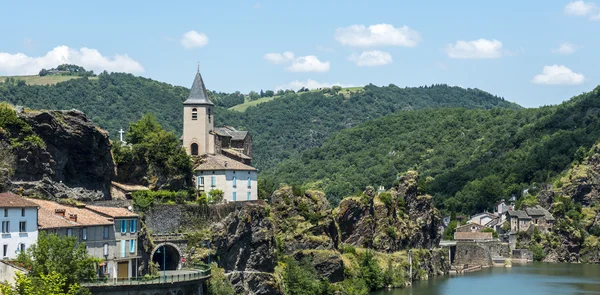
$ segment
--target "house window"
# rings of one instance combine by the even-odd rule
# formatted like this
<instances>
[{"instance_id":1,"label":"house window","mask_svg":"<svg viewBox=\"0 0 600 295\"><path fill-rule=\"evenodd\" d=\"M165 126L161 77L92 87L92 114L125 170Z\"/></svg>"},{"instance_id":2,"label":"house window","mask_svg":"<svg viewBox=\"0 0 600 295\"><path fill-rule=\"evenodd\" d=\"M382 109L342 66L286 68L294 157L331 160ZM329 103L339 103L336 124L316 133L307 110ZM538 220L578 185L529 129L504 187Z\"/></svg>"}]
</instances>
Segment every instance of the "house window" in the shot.
<instances>
[{"instance_id":1,"label":"house window","mask_svg":"<svg viewBox=\"0 0 600 295\"><path fill-rule=\"evenodd\" d=\"M121 240L121 255L123 258L126 257L126 240Z\"/></svg>"},{"instance_id":2,"label":"house window","mask_svg":"<svg viewBox=\"0 0 600 295\"><path fill-rule=\"evenodd\" d=\"M8 210L6 207L4 210L4 217L8 217Z\"/></svg>"},{"instance_id":3,"label":"house window","mask_svg":"<svg viewBox=\"0 0 600 295\"><path fill-rule=\"evenodd\" d=\"M251 179L249 176L247 179L247 187L250 188L251 188Z\"/></svg>"},{"instance_id":4,"label":"house window","mask_svg":"<svg viewBox=\"0 0 600 295\"><path fill-rule=\"evenodd\" d=\"M19 224L19 232L21 233L25 233L26 231L26 223L25 221L21 221Z\"/></svg>"},{"instance_id":5,"label":"house window","mask_svg":"<svg viewBox=\"0 0 600 295\"><path fill-rule=\"evenodd\" d=\"M103 246L103 254L104 256L108 256L108 243L105 243Z\"/></svg>"},{"instance_id":6,"label":"house window","mask_svg":"<svg viewBox=\"0 0 600 295\"><path fill-rule=\"evenodd\" d=\"M72 233L72 228L68 228L67 231L67 236L70 236L68 237L72 236L73 232Z\"/></svg>"},{"instance_id":7,"label":"house window","mask_svg":"<svg viewBox=\"0 0 600 295\"><path fill-rule=\"evenodd\" d=\"M211 110L212 109L208 108L208 118L209 124L211 121Z\"/></svg>"},{"instance_id":8,"label":"house window","mask_svg":"<svg viewBox=\"0 0 600 295\"><path fill-rule=\"evenodd\" d=\"M233 188L236 188L237 187L236 182L237 178L236 180L236 176L233 176Z\"/></svg>"},{"instance_id":9,"label":"house window","mask_svg":"<svg viewBox=\"0 0 600 295\"><path fill-rule=\"evenodd\" d=\"M127 221L125 220L121 220L120 223L120 231L122 234L126 233L127 229Z\"/></svg>"},{"instance_id":10,"label":"house window","mask_svg":"<svg viewBox=\"0 0 600 295\"><path fill-rule=\"evenodd\" d=\"M137 229L137 221L135 220L131 220L130 223L130 231L131 233L135 233Z\"/></svg>"},{"instance_id":11,"label":"house window","mask_svg":"<svg viewBox=\"0 0 600 295\"><path fill-rule=\"evenodd\" d=\"M192 143L190 147L192 157L193 156L197 156L199 152L198 144L194 143Z\"/></svg>"},{"instance_id":12,"label":"house window","mask_svg":"<svg viewBox=\"0 0 600 295\"><path fill-rule=\"evenodd\" d=\"M130 253L135 253L135 241L137 240L130 240Z\"/></svg>"},{"instance_id":13,"label":"house window","mask_svg":"<svg viewBox=\"0 0 600 295\"><path fill-rule=\"evenodd\" d=\"M236 192L233 192L232 196L232 200L235 201L236 201Z\"/></svg>"},{"instance_id":14,"label":"house window","mask_svg":"<svg viewBox=\"0 0 600 295\"><path fill-rule=\"evenodd\" d=\"M6 257L7 255L8 249L8 245L3 245L3 257Z\"/></svg>"},{"instance_id":15,"label":"house window","mask_svg":"<svg viewBox=\"0 0 600 295\"><path fill-rule=\"evenodd\" d=\"M24 217L25 215L25 208L22 208L21 211L21 216Z\"/></svg>"},{"instance_id":16,"label":"house window","mask_svg":"<svg viewBox=\"0 0 600 295\"><path fill-rule=\"evenodd\" d=\"M204 187L204 177L200 176L197 179L198 186L200 187Z\"/></svg>"},{"instance_id":17,"label":"house window","mask_svg":"<svg viewBox=\"0 0 600 295\"><path fill-rule=\"evenodd\" d=\"M2 221L2 233L10 233L10 221Z\"/></svg>"},{"instance_id":18,"label":"house window","mask_svg":"<svg viewBox=\"0 0 600 295\"><path fill-rule=\"evenodd\" d=\"M87 229L85 226L83 229L82 227L82 232L81 237L82 235L82 240L87 240Z\"/></svg>"},{"instance_id":19,"label":"house window","mask_svg":"<svg viewBox=\"0 0 600 295\"><path fill-rule=\"evenodd\" d=\"M247 200L251 200L251 192L247 192Z\"/></svg>"},{"instance_id":20,"label":"house window","mask_svg":"<svg viewBox=\"0 0 600 295\"><path fill-rule=\"evenodd\" d=\"M109 237L109 228L108 226L104 226L103 231L103 239L108 239Z\"/></svg>"},{"instance_id":21,"label":"house window","mask_svg":"<svg viewBox=\"0 0 600 295\"><path fill-rule=\"evenodd\" d=\"M26 247L25 243L21 243L20 246L20 252L25 252L26 248Z\"/></svg>"},{"instance_id":22,"label":"house window","mask_svg":"<svg viewBox=\"0 0 600 295\"><path fill-rule=\"evenodd\" d=\"M211 187L215 187L216 185L216 178L215 176L211 176Z\"/></svg>"},{"instance_id":23,"label":"house window","mask_svg":"<svg viewBox=\"0 0 600 295\"><path fill-rule=\"evenodd\" d=\"M197 120L197 110L198 109L194 108L192 110L192 120Z\"/></svg>"}]
</instances>

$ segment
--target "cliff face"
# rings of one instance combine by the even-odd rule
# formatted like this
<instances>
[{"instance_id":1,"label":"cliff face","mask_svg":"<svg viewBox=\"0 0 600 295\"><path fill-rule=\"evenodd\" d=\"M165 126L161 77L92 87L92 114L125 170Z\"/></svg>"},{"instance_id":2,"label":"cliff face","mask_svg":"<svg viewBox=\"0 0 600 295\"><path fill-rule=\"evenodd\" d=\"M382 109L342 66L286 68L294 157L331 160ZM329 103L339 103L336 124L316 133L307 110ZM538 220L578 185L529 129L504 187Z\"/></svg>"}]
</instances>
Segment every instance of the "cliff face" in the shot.
<instances>
[{"instance_id":1,"label":"cliff face","mask_svg":"<svg viewBox=\"0 0 600 295\"><path fill-rule=\"evenodd\" d=\"M359 197L346 198L340 204L339 210L336 214L336 218L339 225L342 242L358 247L365 247L385 252L391 252L411 248L427 248L436 247L439 243L438 227L440 220L439 212L433 206L431 197L426 195L419 195L417 190L418 176L416 172L410 171L400 177L398 184L389 191L377 195L373 189L369 188Z\"/></svg>"},{"instance_id":2,"label":"cliff face","mask_svg":"<svg viewBox=\"0 0 600 295\"><path fill-rule=\"evenodd\" d=\"M34 134L42 140L43 144L38 146L26 145L11 148L15 158L10 188L26 195L36 195L48 198L70 198L84 200L96 200L110 198L110 181L114 173L114 166L110 150L111 146L107 132L100 129L87 119L83 113L75 110L69 111L28 111L18 113L18 117L31 127Z\"/></svg>"}]
</instances>

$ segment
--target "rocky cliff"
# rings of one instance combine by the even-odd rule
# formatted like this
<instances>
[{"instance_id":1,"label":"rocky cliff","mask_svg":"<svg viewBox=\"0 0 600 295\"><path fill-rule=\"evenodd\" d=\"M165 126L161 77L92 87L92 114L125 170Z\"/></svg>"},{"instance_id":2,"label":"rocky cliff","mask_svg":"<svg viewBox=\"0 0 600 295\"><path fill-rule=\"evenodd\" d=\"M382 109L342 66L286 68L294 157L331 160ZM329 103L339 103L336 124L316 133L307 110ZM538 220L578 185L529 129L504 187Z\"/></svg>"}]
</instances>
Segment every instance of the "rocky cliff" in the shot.
<instances>
[{"instance_id":1,"label":"rocky cliff","mask_svg":"<svg viewBox=\"0 0 600 295\"><path fill-rule=\"evenodd\" d=\"M0 141L9 146L14 159L10 181L6 186L25 195L34 195L50 198L69 198L83 200L96 200L110 198L110 181L114 173L114 166L110 149L111 146L107 132L94 125L82 112L74 110L68 111L21 111L15 112L18 117L13 120L19 123L8 126L9 132L0 135ZM24 140L18 141L19 135L25 132L29 135Z\"/></svg>"}]
</instances>

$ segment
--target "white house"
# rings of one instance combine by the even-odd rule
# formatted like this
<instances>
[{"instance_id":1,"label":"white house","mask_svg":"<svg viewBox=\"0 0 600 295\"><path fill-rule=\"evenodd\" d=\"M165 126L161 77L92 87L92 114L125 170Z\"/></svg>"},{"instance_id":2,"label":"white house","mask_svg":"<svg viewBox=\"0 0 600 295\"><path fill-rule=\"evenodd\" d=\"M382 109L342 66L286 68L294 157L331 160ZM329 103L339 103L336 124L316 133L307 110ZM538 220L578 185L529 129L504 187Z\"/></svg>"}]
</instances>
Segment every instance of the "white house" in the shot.
<instances>
[{"instance_id":1,"label":"white house","mask_svg":"<svg viewBox=\"0 0 600 295\"><path fill-rule=\"evenodd\" d=\"M224 192L224 201L245 201L258 199L257 180L257 169L251 166L251 151L252 139L247 131L239 131L229 126L214 128L215 119L212 110L214 105L209 98L201 75L198 69L188 98L183 104L183 133L181 142L188 154L196 159L198 164L194 168L196 176L196 185L199 190L208 193L213 189L218 189Z\"/></svg>"},{"instance_id":2,"label":"white house","mask_svg":"<svg viewBox=\"0 0 600 295\"><path fill-rule=\"evenodd\" d=\"M488 223L494 219L494 216L493 216L486 212L482 213L479 213L475 215L471 216L471 217L468 223L475 223L480 225L484 225Z\"/></svg>"},{"instance_id":3,"label":"white house","mask_svg":"<svg viewBox=\"0 0 600 295\"><path fill-rule=\"evenodd\" d=\"M2 259L15 259L21 251L25 251L28 247L37 242L38 234L38 205L20 196L10 193L0 193L0 218L2 222L2 232L1 236L2 252Z\"/></svg>"}]
</instances>

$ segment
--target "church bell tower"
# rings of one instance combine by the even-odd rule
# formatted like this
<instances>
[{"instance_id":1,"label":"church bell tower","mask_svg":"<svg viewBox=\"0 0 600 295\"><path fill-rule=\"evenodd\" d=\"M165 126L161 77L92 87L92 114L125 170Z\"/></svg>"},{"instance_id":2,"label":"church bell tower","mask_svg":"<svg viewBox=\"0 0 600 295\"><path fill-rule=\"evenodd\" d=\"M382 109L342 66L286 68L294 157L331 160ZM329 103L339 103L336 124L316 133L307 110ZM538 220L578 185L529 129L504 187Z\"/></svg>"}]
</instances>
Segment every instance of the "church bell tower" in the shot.
<instances>
[{"instance_id":1,"label":"church bell tower","mask_svg":"<svg viewBox=\"0 0 600 295\"><path fill-rule=\"evenodd\" d=\"M214 125L214 117L212 111L214 105L208 97L204 83L198 67L198 70L192 85L189 96L183 103L183 137L182 144L189 156L199 156L207 154L214 154L215 145L214 136L211 132Z\"/></svg>"}]
</instances>

